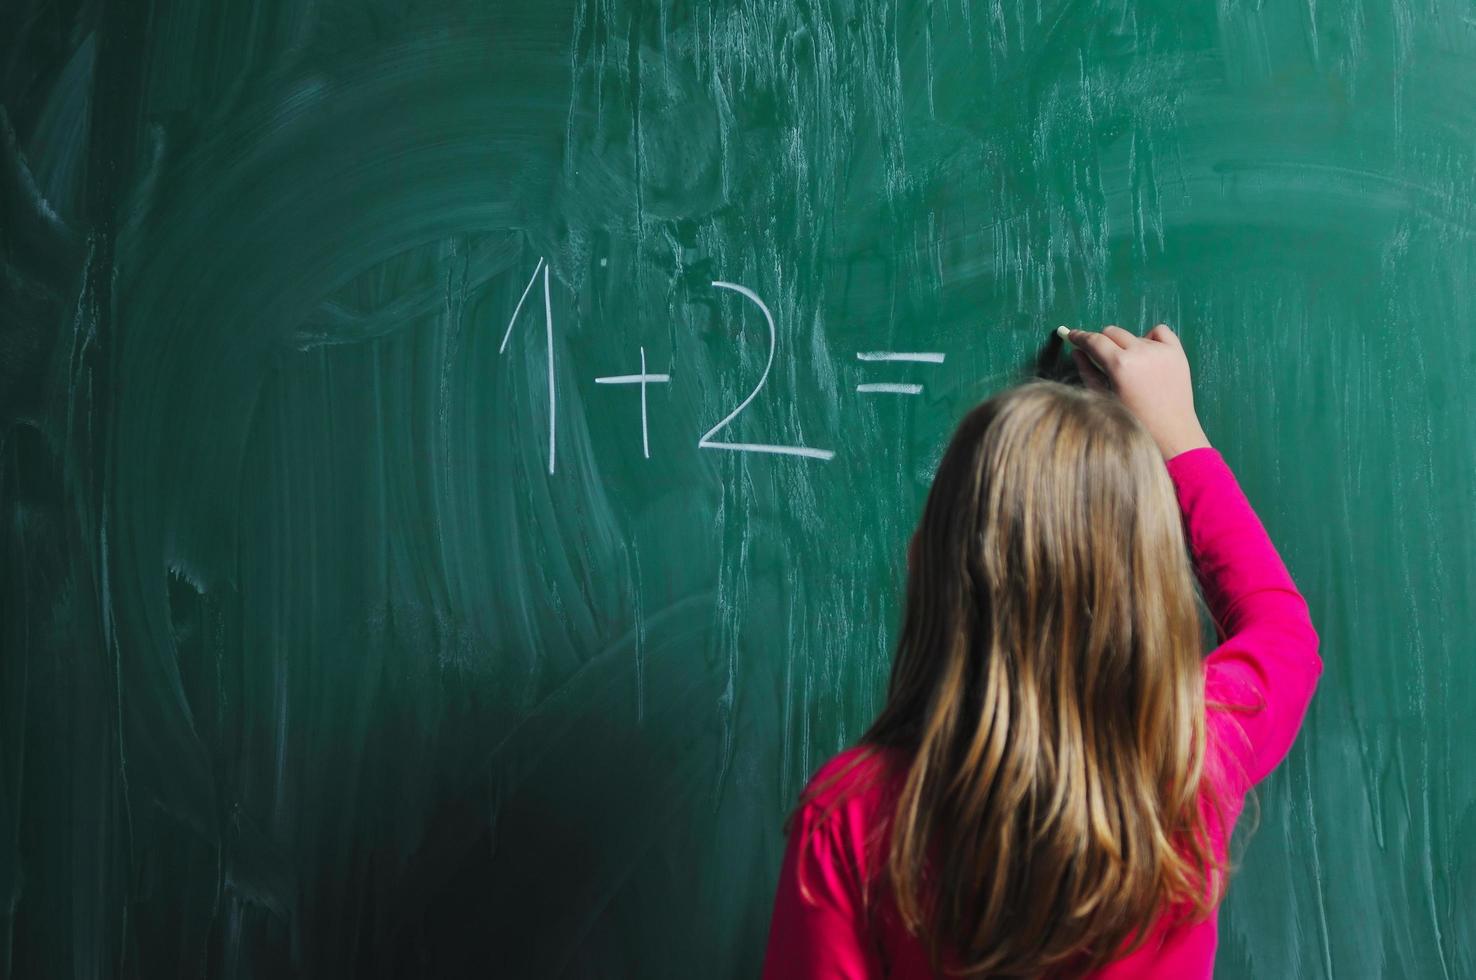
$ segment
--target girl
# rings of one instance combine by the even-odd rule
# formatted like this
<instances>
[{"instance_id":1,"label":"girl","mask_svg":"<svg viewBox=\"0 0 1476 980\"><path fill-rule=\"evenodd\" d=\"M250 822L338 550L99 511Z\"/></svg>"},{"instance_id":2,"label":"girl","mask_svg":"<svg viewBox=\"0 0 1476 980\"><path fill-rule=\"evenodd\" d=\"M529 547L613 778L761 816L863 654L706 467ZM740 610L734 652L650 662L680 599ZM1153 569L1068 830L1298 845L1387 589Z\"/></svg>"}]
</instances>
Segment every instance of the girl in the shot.
<instances>
[{"instance_id":1,"label":"girl","mask_svg":"<svg viewBox=\"0 0 1476 980\"><path fill-rule=\"evenodd\" d=\"M1175 333L1160 324L1141 339L1118 327L1067 333L1085 388L1034 380L991 398L963 419L940 465L910 549L904 620L885 707L857 746L831 760L810 780L792 817L764 967L767 978L976 977L1211 977L1216 941L1216 909L1226 887L1227 840L1249 790L1288 753L1321 671L1318 642L1304 601L1223 459L1210 445L1196 417L1186 356ZM1202 657L1194 572L1224 642Z\"/></svg>"}]
</instances>

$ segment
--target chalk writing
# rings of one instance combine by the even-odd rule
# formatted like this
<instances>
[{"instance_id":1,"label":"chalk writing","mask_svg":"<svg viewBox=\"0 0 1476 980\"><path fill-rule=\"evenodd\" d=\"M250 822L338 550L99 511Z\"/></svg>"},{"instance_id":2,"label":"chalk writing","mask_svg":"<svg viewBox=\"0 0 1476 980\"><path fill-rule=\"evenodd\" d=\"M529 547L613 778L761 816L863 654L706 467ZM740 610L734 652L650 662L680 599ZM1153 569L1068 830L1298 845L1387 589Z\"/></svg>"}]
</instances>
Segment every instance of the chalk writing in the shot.
<instances>
[{"instance_id":1,"label":"chalk writing","mask_svg":"<svg viewBox=\"0 0 1476 980\"><path fill-rule=\"evenodd\" d=\"M876 351L872 352L857 352L856 357L860 361L909 362L940 364L944 362L946 354L934 352L899 352Z\"/></svg>"},{"instance_id":2,"label":"chalk writing","mask_svg":"<svg viewBox=\"0 0 1476 980\"><path fill-rule=\"evenodd\" d=\"M640 346L640 373L633 375L622 375L599 377L595 379L595 384L640 384L641 428L644 458L650 459L648 428L647 397L647 385L651 383L667 383L671 380L669 374L648 374L646 370L646 361L644 347Z\"/></svg>"},{"instance_id":3,"label":"chalk writing","mask_svg":"<svg viewBox=\"0 0 1476 980\"><path fill-rule=\"evenodd\" d=\"M698 441L699 448L735 451L791 455L828 461L835 455L833 451L798 446L751 443L714 442L712 437L725 427L751 403L766 382L774 360L777 341L777 333L772 315L761 299L751 290L739 284L717 281L711 284L717 288L730 290L748 299L760 309L768 326L769 336L768 359L758 384L736 408L705 433Z\"/></svg>"},{"instance_id":4,"label":"chalk writing","mask_svg":"<svg viewBox=\"0 0 1476 980\"><path fill-rule=\"evenodd\" d=\"M516 305L499 348L499 355L505 351L511 336L512 330L527 298L538 278L540 269L543 274L543 284L547 362L549 457L548 455L548 474L554 474L556 466L556 396L553 342L553 321L550 292L549 267L541 256L532 275Z\"/></svg>"},{"instance_id":5,"label":"chalk writing","mask_svg":"<svg viewBox=\"0 0 1476 980\"><path fill-rule=\"evenodd\" d=\"M698 439L698 449L781 455L827 461L836 455L835 451L800 445L724 441L718 438L753 402L767 382L776 358L778 334L773 315L762 299L751 289L736 283L714 280L711 286L736 293L758 308L764 319L768 332L768 349L766 362L757 383L737 405ZM540 257L513 310L499 348L499 354L505 352L511 339L513 329L541 275L543 296L548 396L548 474L556 472L557 396L553 338L554 324L551 297L551 270L546 258ZM639 373L600 376L593 378L596 385L639 385L640 398L641 440L643 458L650 459L648 387L653 384L669 384L671 374L648 372L645 346L639 346ZM859 351L855 355L860 362L884 362L941 365L947 356L941 352ZM853 389L861 395L919 395L924 387L920 382L861 382Z\"/></svg>"},{"instance_id":6,"label":"chalk writing","mask_svg":"<svg viewBox=\"0 0 1476 980\"><path fill-rule=\"evenodd\" d=\"M923 386L919 384L903 383L863 383L857 385L855 390L859 393L883 393L913 395L919 394L923 390Z\"/></svg>"},{"instance_id":7,"label":"chalk writing","mask_svg":"<svg viewBox=\"0 0 1476 980\"><path fill-rule=\"evenodd\" d=\"M856 353L857 359L864 362L901 362L931 364L942 364L945 359L945 354L937 352L906 352L873 351ZM863 383L857 385L855 391L864 394L881 394L918 395L923 389L923 385L912 383Z\"/></svg>"},{"instance_id":8,"label":"chalk writing","mask_svg":"<svg viewBox=\"0 0 1476 980\"><path fill-rule=\"evenodd\" d=\"M499 347L499 354L504 353L510 339L512 330L518 316L528 296L537 280L539 272L543 268L544 260L540 257L530 278L514 309L503 338Z\"/></svg>"}]
</instances>

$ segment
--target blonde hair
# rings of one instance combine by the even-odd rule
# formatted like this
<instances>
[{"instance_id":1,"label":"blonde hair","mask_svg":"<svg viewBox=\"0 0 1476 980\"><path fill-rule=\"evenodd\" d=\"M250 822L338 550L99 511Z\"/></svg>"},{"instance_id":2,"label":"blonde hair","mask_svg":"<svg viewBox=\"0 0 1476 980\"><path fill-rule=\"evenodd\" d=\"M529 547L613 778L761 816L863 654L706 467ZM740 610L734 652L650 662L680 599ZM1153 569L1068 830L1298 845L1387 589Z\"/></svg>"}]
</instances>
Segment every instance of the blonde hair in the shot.
<instances>
[{"instance_id":1,"label":"blonde hair","mask_svg":"<svg viewBox=\"0 0 1476 980\"><path fill-rule=\"evenodd\" d=\"M964 418L942 459L913 542L903 624L885 706L862 744L903 749L906 765L892 822L886 871L903 924L927 943L935 971L946 961L952 974L1009 977L1086 973L1137 948L1162 913L1205 918L1220 900L1225 878L1199 806L1205 747L1201 651L1194 581L1173 486L1152 438L1116 398L1051 381L1030 381L986 401Z\"/></svg>"}]
</instances>

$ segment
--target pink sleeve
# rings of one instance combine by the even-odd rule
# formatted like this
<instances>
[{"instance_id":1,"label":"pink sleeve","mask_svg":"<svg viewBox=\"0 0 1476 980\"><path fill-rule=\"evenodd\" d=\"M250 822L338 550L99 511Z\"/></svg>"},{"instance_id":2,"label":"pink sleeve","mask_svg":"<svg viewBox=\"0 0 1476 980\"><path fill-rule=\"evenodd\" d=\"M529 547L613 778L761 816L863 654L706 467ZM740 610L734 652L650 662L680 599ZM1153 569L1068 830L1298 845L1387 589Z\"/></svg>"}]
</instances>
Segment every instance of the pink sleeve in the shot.
<instances>
[{"instance_id":1,"label":"pink sleeve","mask_svg":"<svg viewBox=\"0 0 1476 980\"><path fill-rule=\"evenodd\" d=\"M1293 743L1323 667L1307 605L1221 454L1209 446L1172 456L1166 463L1176 488L1196 568L1209 607L1223 640L1206 660L1206 701L1233 706L1223 717L1232 720L1239 730L1227 746L1238 760L1250 785L1261 780L1281 761Z\"/></svg>"},{"instance_id":2,"label":"pink sleeve","mask_svg":"<svg viewBox=\"0 0 1476 980\"><path fill-rule=\"evenodd\" d=\"M882 976L881 962L868 934L855 864L842 846L836 819L816 822L816 807L808 804L799 811L789 836L778 887L763 970L764 980L859 980Z\"/></svg>"}]
</instances>

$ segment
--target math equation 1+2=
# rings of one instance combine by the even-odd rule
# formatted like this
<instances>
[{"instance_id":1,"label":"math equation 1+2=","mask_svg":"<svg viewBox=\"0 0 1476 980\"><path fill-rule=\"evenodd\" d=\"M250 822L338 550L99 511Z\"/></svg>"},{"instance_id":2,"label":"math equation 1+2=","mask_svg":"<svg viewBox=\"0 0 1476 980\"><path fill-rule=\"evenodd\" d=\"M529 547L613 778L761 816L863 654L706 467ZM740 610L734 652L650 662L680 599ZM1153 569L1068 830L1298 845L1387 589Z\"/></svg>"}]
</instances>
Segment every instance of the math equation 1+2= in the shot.
<instances>
[{"instance_id":1,"label":"math equation 1+2=","mask_svg":"<svg viewBox=\"0 0 1476 980\"><path fill-rule=\"evenodd\" d=\"M703 449L787 455L826 461L834 457L835 451L801 446L717 441L713 438L742 413L763 388L773 364L777 341L777 333L772 313L760 297L750 289L737 283L713 280L712 287L737 293L758 307L766 322L769 336L768 357L758 384L732 411L699 438L698 447ZM505 352L518 317L541 275L547 352L549 409L548 416L549 446L548 473L554 474L556 466L556 421L557 403L555 382L552 311L549 268L544 258L540 258L515 307L499 347L499 354ZM647 372L644 346L639 348L639 373L596 377L594 383L605 385L638 385L640 391L642 446L645 459L650 457L648 427L647 386L670 383L670 374ZM859 361L940 364L946 359L944 353L871 351L855 353ZM865 394L917 395L924 389L921 384L899 383L864 383L856 385L856 391Z\"/></svg>"}]
</instances>

